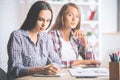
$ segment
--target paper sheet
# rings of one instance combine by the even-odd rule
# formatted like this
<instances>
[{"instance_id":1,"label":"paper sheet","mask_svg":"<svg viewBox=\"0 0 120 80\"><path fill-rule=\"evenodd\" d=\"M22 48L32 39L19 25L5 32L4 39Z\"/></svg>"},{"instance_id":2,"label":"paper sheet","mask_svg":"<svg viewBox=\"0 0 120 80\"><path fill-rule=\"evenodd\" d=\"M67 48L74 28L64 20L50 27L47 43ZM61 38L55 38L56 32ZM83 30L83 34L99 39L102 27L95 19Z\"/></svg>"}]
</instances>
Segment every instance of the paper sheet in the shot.
<instances>
[{"instance_id":1,"label":"paper sheet","mask_svg":"<svg viewBox=\"0 0 120 80\"><path fill-rule=\"evenodd\" d=\"M70 69L69 70L70 74L75 77L91 77L104 76L109 76L109 69L107 68L72 68Z\"/></svg>"},{"instance_id":2,"label":"paper sheet","mask_svg":"<svg viewBox=\"0 0 120 80\"><path fill-rule=\"evenodd\" d=\"M57 73L59 74L51 75L39 74L33 74L33 76L38 77L61 77L67 74L65 73Z\"/></svg>"}]
</instances>

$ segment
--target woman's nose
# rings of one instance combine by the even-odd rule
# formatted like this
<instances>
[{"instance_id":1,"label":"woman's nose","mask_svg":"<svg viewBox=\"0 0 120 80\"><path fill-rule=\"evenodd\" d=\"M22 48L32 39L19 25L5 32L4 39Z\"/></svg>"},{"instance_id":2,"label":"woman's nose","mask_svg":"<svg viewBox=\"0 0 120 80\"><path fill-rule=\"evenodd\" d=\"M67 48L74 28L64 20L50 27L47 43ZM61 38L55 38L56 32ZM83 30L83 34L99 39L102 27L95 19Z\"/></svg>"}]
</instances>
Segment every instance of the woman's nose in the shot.
<instances>
[{"instance_id":1,"label":"woman's nose","mask_svg":"<svg viewBox=\"0 0 120 80\"><path fill-rule=\"evenodd\" d=\"M44 21L43 20L42 27L45 27L46 26L46 22Z\"/></svg>"},{"instance_id":2,"label":"woman's nose","mask_svg":"<svg viewBox=\"0 0 120 80\"><path fill-rule=\"evenodd\" d=\"M74 21L77 19L74 15L73 20Z\"/></svg>"}]
</instances>

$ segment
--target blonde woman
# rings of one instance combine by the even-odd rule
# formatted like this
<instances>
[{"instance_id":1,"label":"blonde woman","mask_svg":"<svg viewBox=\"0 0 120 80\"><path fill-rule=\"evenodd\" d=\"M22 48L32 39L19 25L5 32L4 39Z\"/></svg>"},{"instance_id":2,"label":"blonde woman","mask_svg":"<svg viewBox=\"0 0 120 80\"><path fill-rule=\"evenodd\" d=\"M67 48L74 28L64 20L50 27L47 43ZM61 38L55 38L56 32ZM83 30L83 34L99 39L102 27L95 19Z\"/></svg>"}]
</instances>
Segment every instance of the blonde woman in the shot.
<instances>
[{"instance_id":1,"label":"blonde woman","mask_svg":"<svg viewBox=\"0 0 120 80\"><path fill-rule=\"evenodd\" d=\"M86 37L83 31L81 30L80 29L81 18L81 14L78 6L74 3L66 3L61 9L56 19L55 24L54 24L49 32L50 36L51 35L54 47L55 52L57 53L62 60L63 64L65 64L67 66L74 66L82 64L87 65L98 65L101 63L98 61L94 60L95 58L93 53L92 52L88 52L88 46Z\"/></svg>"}]
</instances>

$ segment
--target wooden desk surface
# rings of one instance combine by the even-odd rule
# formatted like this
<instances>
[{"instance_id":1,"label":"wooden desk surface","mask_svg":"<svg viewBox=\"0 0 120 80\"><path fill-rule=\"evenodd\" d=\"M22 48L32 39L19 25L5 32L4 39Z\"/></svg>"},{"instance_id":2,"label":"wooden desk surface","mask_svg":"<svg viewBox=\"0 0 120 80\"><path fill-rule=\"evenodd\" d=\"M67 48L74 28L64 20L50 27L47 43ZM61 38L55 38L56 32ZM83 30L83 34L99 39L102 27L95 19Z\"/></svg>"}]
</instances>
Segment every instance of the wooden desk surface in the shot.
<instances>
[{"instance_id":1,"label":"wooden desk surface","mask_svg":"<svg viewBox=\"0 0 120 80\"><path fill-rule=\"evenodd\" d=\"M20 78L15 79L17 80L68 80L66 79L71 80L109 80L109 77L104 77L90 78L78 78L72 77L68 71L68 69L64 69L63 71L65 71L63 72L67 74L61 77L37 77L31 76L27 76Z\"/></svg>"}]
</instances>

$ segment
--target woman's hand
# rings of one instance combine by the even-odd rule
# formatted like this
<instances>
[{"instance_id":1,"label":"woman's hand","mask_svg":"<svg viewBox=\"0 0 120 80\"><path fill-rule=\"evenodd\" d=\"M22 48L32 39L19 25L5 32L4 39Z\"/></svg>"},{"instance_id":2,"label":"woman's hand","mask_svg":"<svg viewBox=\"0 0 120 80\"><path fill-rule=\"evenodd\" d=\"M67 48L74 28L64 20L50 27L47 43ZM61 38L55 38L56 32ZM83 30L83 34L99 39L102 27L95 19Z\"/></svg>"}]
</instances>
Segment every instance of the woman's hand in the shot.
<instances>
[{"instance_id":1,"label":"woman's hand","mask_svg":"<svg viewBox=\"0 0 120 80\"><path fill-rule=\"evenodd\" d=\"M85 34L82 30L78 29L80 30L75 30L74 32L74 36L78 38L84 38L82 37L86 35Z\"/></svg>"},{"instance_id":2,"label":"woman's hand","mask_svg":"<svg viewBox=\"0 0 120 80\"><path fill-rule=\"evenodd\" d=\"M101 63L101 62L97 60L88 60L87 63L88 61L87 66L90 67L90 66L99 67Z\"/></svg>"},{"instance_id":3,"label":"woman's hand","mask_svg":"<svg viewBox=\"0 0 120 80\"><path fill-rule=\"evenodd\" d=\"M87 39L85 33L81 30L75 30L74 33L74 37L78 39L81 39L83 43L84 46L87 47Z\"/></svg>"},{"instance_id":4,"label":"woman's hand","mask_svg":"<svg viewBox=\"0 0 120 80\"><path fill-rule=\"evenodd\" d=\"M40 69L39 73L44 74L52 75L56 74L60 72L60 68L58 68L55 64L51 64L46 66L45 66Z\"/></svg>"}]
</instances>

